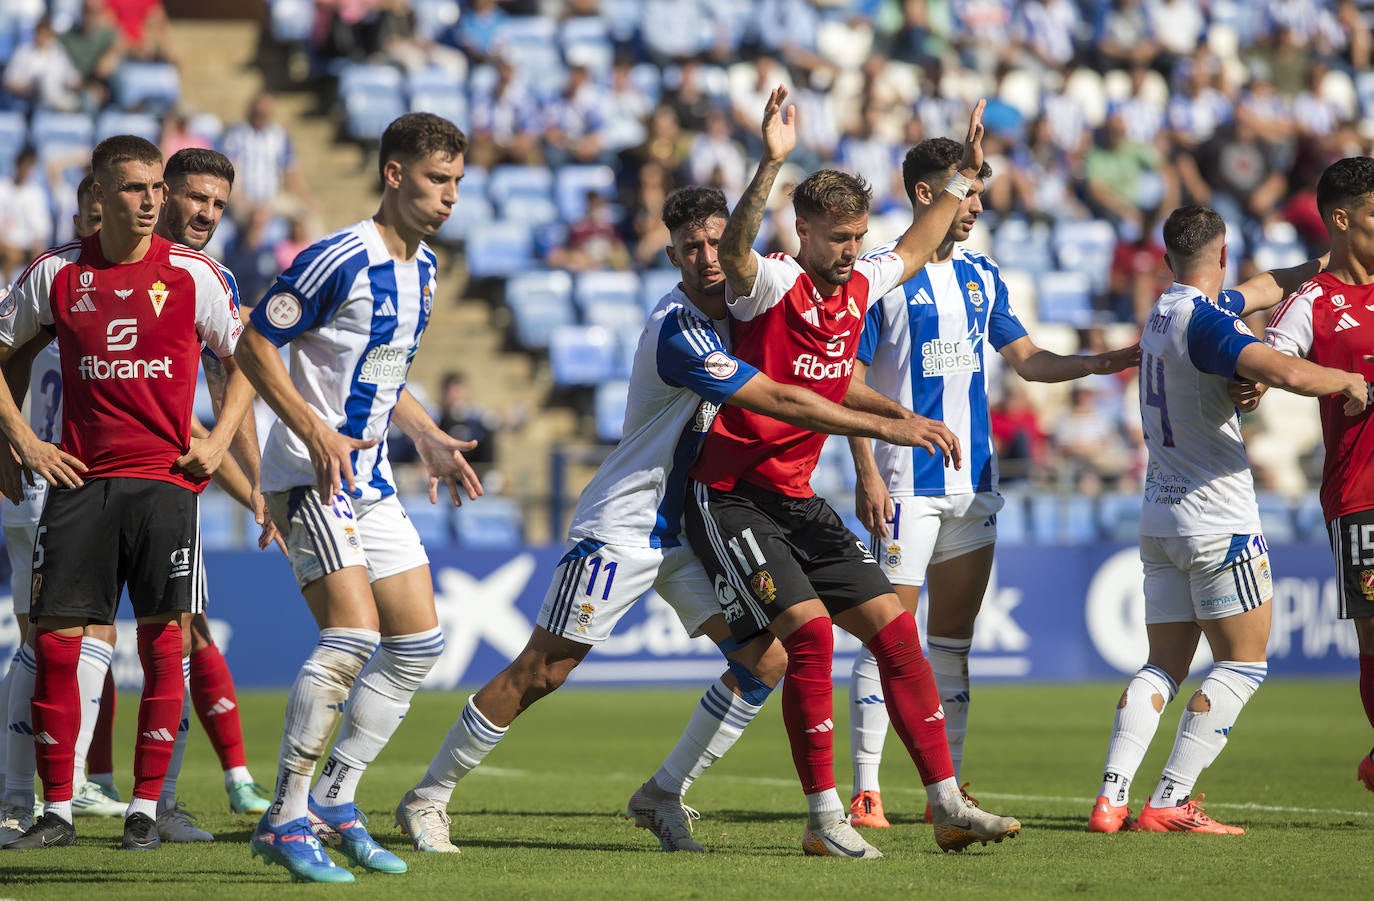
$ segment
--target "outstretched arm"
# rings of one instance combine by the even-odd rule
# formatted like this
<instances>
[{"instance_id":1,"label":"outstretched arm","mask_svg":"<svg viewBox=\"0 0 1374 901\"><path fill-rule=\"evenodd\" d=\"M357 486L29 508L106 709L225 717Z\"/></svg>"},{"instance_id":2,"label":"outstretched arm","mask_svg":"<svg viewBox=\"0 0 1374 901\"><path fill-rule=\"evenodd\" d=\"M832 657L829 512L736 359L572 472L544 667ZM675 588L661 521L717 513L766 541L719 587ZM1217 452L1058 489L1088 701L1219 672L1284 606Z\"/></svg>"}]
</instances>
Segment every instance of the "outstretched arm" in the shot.
<instances>
[{"instance_id":1,"label":"outstretched arm","mask_svg":"<svg viewBox=\"0 0 1374 901\"><path fill-rule=\"evenodd\" d=\"M1061 382L1098 374L1113 374L1139 364L1140 352L1138 343L1128 347L1093 355L1062 355L1037 347L1028 335L1003 346L1000 351L1021 378L1033 382Z\"/></svg>"},{"instance_id":2,"label":"outstretched arm","mask_svg":"<svg viewBox=\"0 0 1374 901\"><path fill-rule=\"evenodd\" d=\"M1263 343L1255 342L1244 347L1237 358L1235 371L1238 375L1301 395L1317 397L1340 393L1347 398L1344 408L1345 415L1358 415L1368 404L1370 390L1363 375L1318 365L1307 360L1286 355Z\"/></svg>"},{"instance_id":3,"label":"outstretched arm","mask_svg":"<svg viewBox=\"0 0 1374 901\"><path fill-rule=\"evenodd\" d=\"M1329 257L1328 253L1319 258L1305 262L1293 267L1263 271L1234 289L1245 297L1245 306L1240 315L1244 317L1256 312L1271 309L1326 267Z\"/></svg>"},{"instance_id":4,"label":"outstretched arm","mask_svg":"<svg viewBox=\"0 0 1374 901\"><path fill-rule=\"evenodd\" d=\"M748 296L753 290L757 267L752 251L774 181L787 156L797 144L795 105L784 105L788 93L785 87L779 86L771 92L765 108L762 129L764 150L754 177L730 216L721 237L719 247L719 262L734 296Z\"/></svg>"}]
</instances>

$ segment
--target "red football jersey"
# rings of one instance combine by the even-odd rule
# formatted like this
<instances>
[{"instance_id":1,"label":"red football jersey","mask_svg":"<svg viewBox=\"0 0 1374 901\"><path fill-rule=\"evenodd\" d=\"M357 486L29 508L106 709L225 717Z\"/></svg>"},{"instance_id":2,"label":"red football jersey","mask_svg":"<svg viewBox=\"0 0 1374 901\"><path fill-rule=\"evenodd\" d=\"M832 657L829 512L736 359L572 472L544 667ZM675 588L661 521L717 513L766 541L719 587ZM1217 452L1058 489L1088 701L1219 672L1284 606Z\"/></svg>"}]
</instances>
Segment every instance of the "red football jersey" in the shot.
<instances>
[{"instance_id":1,"label":"red football jersey","mask_svg":"<svg viewBox=\"0 0 1374 901\"><path fill-rule=\"evenodd\" d=\"M867 307L903 281L904 267L899 257L891 253L857 260L851 278L836 294L824 298L796 260L782 253L757 258L758 270L751 295L730 299L734 354L778 382L807 388L834 402L842 402L849 386ZM791 497L812 497L810 479L827 436L728 404L718 413L691 476L714 489L731 490L739 480Z\"/></svg>"},{"instance_id":2,"label":"red football jersey","mask_svg":"<svg viewBox=\"0 0 1374 901\"><path fill-rule=\"evenodd\" d=\"M202 254L156 236L142 261L113 265L102 256L98 235L49 250L30 265L0 306L0 343L18 347L47 326L58 340L63 386L62 448L90 467L84 478L131 477L171 482L199 491L206 485L174 466L175 460L187 451L202 342L221 359L232 353L242 328L229 284L215 262Z\"/></svg>"},{"instance_id":3,"label":"red football jersey","mask_svg":"<svg viewBox=\"0 0 1374 901\"><path fill-rule=\"evenodd\" d=\"M1364 362L1363 357L1374 349L1374 285L1348 285L1323 270L1277 307L1266 331L1266 342L1280 351L1305 358L1323 366L1363 373L1367 380L1374 380L1374 366ZM1351 418L1343 413L1344 395L1334 395L1318 398L1325 449L1320 499L1326 521L1347 513L1374 509L1374 430L1371 426L1371 410Z\"/></svg>"}]
</instances>

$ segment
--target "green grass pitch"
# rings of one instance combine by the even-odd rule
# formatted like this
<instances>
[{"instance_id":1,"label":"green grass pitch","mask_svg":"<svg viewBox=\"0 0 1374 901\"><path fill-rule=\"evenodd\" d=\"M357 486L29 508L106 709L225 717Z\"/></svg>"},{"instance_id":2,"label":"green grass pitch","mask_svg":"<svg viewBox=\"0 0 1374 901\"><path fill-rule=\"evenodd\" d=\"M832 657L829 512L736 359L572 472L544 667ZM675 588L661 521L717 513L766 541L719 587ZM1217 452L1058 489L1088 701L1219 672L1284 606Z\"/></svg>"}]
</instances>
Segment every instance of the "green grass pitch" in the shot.
<instances>
[{"instance_id":1,"label":"green grass pitch","mask_svg":"<svg viewBox=\"0 0 1374 901\"><path fill-rule=\"evenodd\" d=\"M290 886L284 870L250 860L247 844L253 821L228 814L217 765L197 725L191 740L180 795L219 841L209 846L171 846L145 854L118 851L119 820L78 819L79 848L0 854L0 897L30 899L203 898L209 900L327 894L374 898L784 898L921 896L927 898L1128 897L1368 897L1374 876L1369 834L1374 825L1374 796L1355 781L1355 766L1371 742L1352 678L1344 681L1270 680L1247 708L1223 756L1200 781L1210 813L1250 831L1245 837L1131 834L1095 837L1084 830L1121 684L1074 686L977 686L964 776L986 807L1021 818L1025 831L1015 840L942 856L919 818L925 801L914 769L893 736L884 768L884 801L894 828L867 833L887 857L868 862L804 858L798 845L805 812L774 700L736 748L687 795L702 814L695 833L710 855L662 854L651 836L620 817L628 797L672 745L700 693L687 690L605 691L569 688L526 714L483 766L460 785L450 809L462 855L419 855L390 824L394 804L422 770L464 699L460 694L422 694L389 748L364 777L358 802L371 817L373 834L408 860L412 870L402 877L362 873L354 886ZM282 693L244 693L241 700L251 766L262 783L271 782L284 698ZM1137 811L1163 764L1182 703L1169 707L1132 793ZM126 693L120 700L116 755L120 786L127 796L135 699ZM849 784L844 692L837 692L837 774L846 800Z\"/></svg>"}]
</instances>

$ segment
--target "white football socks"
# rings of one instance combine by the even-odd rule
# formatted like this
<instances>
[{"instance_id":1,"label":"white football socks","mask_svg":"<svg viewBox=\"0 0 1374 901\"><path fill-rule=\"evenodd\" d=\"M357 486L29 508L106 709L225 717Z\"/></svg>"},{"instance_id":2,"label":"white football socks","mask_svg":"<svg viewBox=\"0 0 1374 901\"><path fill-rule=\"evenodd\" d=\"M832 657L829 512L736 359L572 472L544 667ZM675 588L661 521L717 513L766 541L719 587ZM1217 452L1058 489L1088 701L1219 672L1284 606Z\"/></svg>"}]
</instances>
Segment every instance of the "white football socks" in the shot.
<instances>
[{"instance_id":1,"label":"white football socks","mask_svg":"<svg viewBox=\"0 0 1374 901\"><path fill-rule=\"evenodd\" d=\"M927 654L945 715L945 730L956 782L959 781L970 706L970 687L968 663L972 640L926 635Z\"/></svg>"},{"instance_id":2,"label":"white football socks","mask_svg":"<svg viewBox=\"0 0 1374 901\"><path fill-rule=\"evenodd\" d=\"M1126 805L1129 798L1129 787L1157 730L1163 708L1176 696L1179 687L1166 672L1155 666L1146 663L1132 678L1123 693L1122 700L1116 711L1114 725L1109 741L1102 786L1098 794L1109 798L1113 806Z\"/></svg>"},{"instance_id":3,"label":"white football socks","mask_svg":"<svg viewBox=\"0 0 1374 901\"><path fill-rule=\"evenodd\" d=\"M702 697L679 740L654 776L653 781L667 793L682 795L703 772L730 749L761 709L733 693L722 680L716 680Z\"/></svg>"},{"instance_id":4,"label":"white football socks","mask_svg":"<svg viewBox=\"0 0 1374 901\"><path fill-rule=\"evenodd\" d=\"M1173 749L1163 771L1163 775L1150 800L1150 805L1155 808L1177 805L1190 795L1202 771L1214 761L1223 749L1242 709L1267 676L1267 662L1218 661L1197 691L1207 699L1209 709L1202 711L1185 710L1181 717Z\"/></svg>"},{"instance_id":5,"label":"white football socks","mask_svg":"<svg viewBox=\"0 0 1374 901\"><path fill-rule=\"evenodd\" d=\"M458 782L481 762L501 740L509 729L495 726L479 711L474 702L475 696L470 696L459 717L449 731L428 767L426 774L414 788L415 794L423 799L447 805Z\"/></svg>"},{"instance_id":6,"label":"white football socks","mask_svg":"<svg viewBox=\"0 0 1374 901\"><path fill-rule=\"evenodd\" d=\"M79 785L86 777L86 761L99 715L105 677L111 665L114 649L113 645L100 639L87 635L83 637L77 668L77 676L80 699L80 724L74 750L74 781Z\"/></svg>"},{"instance_id":7,"label":"white football socks","mask_svg":"<svg viewBox=\"0 0 1374 901\"><path fill-rule=\"evenodd\" d=\"M444 640L440 629L436 627L421 633L381 638L381 644L354 683L335 745L311 793L316 805L329 806L350 804L354 801L358 783L367 766L374 761L407 714L413 695L444 651Z\"/></svg>"},{"instance_id":8,"label":"white football socks","mask_svg":"<svg viewBox=\"0 0 1374 901\"><path fill-rule=\"evenodd\" d=\"M184 756L188 740L191 710L190 673L190 659L187 657L182 660L183 673L185 681L183 707L173 750L157 804L157 813L175 808L177 783L183 766Z\"/></svg>"},{"instance_id":9,"label":"white football socks","mask_svg":"<svg viewBox=\"0 0 1374 901\"><path fill-rule=\"evenodd\" d=\"M9 713L6 733L4 739L7 745L4 798L7 804L32 806L34 802L34 781L36 773L36 762L31 713L31 703L36 680L36 660L32 646L25 644L15 653L17 666L13 667L9 681ZM71 821L70 806L68 802L66 820Z\"/></svg>"},{"instance_id":10,"label":"white football socks","mask_svg":"<svg viewBox=\"0 0 1374 901\"><path fill-rule=\"evenodd\" d=\"M891 722L885 704L876 660L867 647L861 647L856 655L851 673L850 694L850 734L853 771L853 793L880 790L879 774L885 740Z\"/></svg>"}]
</instances>

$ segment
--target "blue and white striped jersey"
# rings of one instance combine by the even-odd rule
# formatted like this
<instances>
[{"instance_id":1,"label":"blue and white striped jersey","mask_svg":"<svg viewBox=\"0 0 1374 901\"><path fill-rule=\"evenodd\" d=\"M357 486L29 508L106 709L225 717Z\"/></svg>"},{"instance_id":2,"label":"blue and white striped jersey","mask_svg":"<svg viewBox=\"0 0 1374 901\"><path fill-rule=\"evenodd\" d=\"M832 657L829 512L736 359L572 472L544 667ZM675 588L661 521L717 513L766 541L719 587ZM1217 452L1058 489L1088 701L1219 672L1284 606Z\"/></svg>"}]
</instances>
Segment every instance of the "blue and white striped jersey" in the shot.
<instances>
[{"instance_id":1,"label":"blue and white striped jersey","mask_svg":"<svg viewBox=\"0 0 1374 901\"><path fill-rule=\"evenodd\" d=\"M759 371L728 352L729 319L714 322L694 306L678 286L659 302L641 335L633 361L622 440L601 465L579 498L568 534L574 539L592 538L614 545L661 548L679 547L687 476L719 407Z\"/></svg>"},{"instance_id":2,"label":"blue and white striped jersey","mask_svg":"<svg viewBox=\"0 0 1374 901\"><path fill-rule=\"evenodd\" d=\"M1008 290L996 264L986 255L955 245L950 261L927 264L903 285L891 291L868 310L857 358L868 366L867 384L922 416L944 422L959 439L965 462L960 470L945 467L943 459L918 448L899 447L875 440L875 458L893 496L937 496L996 491L998 474L991 434L985 366L986 344L997 350L1028 334L1010 305ZM875 254L891 250L891 244L873 250Z\"/></svg>"},{"instance_id":3,"label":"blue and white striped jersey","mask_svg":"<svg viewBox=\"0 0 1374 901\"><path fill-rule=\"evenodd\" d=\"M57 343L55 339L38 353L32 363L26 397L29 424L38 438L46 442L57 443L61 440L62 418L62 377ZM43 478L35 475L33 485L24 484L24 501L17 505L4 501L0 521L6 526L36 525L39 521L47 494L47 484Z\"/></svg>"},{"instance_id":4,"label":"blue and white striped jersey","mask_svg":"<svg viewBox=\"0 0 1374 901\"><path fill-rule=\"evenodd\" d=\"M276 346L290 345L289 367L293 385L314 412L331 428L353 438L377 439L377 445L351 454L357 479L356 499L376 500L395 493L387 452L386 436L390 418L431 313L435 289L436 257L423 242L413 262L399 262L392 258L370 218L330 234L304 250L280 276L251 314L252 324ZM316 482L306 445L282 421L273 424L263 452L261 479L263 491L278 491Z\"/></svg>"},{"instance_id":5,"label":"blue and white striped jersey","mask_svg":"<svg viewBox=\"0 0 1374 901\"><path fill-rule=\"evenodd\" d=\"M1140 523L1141 536L1166 537L1260 533L1261 527L1251 471L1241 435L1238 414L1227 390L1241 349L1257 340L1237 315L1244 307L1244 297L1236 291L1224 291L1218 304L1191 286L1175 283L1155 303L1142 334L1139 384L1141 417L1149 456Z\"/></svg>"}]
</instances>

